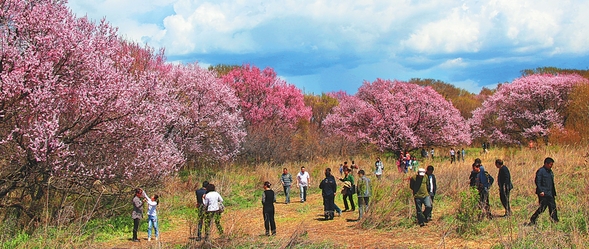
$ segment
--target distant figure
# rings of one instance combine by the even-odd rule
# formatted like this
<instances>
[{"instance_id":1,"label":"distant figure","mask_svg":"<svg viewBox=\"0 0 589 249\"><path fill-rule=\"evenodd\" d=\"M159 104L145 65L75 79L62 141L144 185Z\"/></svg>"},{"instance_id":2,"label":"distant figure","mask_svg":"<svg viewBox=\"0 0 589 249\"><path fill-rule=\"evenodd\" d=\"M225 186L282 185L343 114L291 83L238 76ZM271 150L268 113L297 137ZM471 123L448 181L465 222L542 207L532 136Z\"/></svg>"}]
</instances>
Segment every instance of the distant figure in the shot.
<instances>
[{"instance_id":1,"label":"distant figure","mask_svg":"<svg viewBox=\"0 0 589 249\"><path fill-rule=\"evenodd\" d=\"M305 202L306 200L308 186L310 185L310 177L309 173L305 171L305 166L301 167L301 171L297 174L297 186L299 186L301 203Z\"/></svg>"},{"instance_id":2,"label":"distant figure","mask_svg":"<svg viewBox=\"0 0 589 249\"><path fill-rule=\"evenodd\" d=\"M359 168L357 164L356 166L354 159L353 161L352 159L351 164L350 166L351 170L350 174L355 175Z\"/></svg>"},{"instance_id":3,"label":"distant figure","mask_svg":"<svg viewBox=\"0 0 589 249\"><path fill-rule=\"evenodd\" d=\"M456 160L456 153L454 149L455 148L451 148L450 153L451 164L455 162Z\"/></svg>"},{"instance_id":4,"label":"distant figure","mask_svg":"<svg viewBox=\"0 0 589 249\"><path fill-rule=\"evenodd\" d=\"M498 179L499 192L500 198L502 204L505 209L505 216L511 216L510 201L510 191L513 187L511 179L510 172L508 168L500 158L495 161L495 165L499 170L497 179Z\"/></svg>"},{"instance_id":5,"label":"distant figure","mask_svg":"<svg viewBox=\"0 0 589 249\"><path fill-rule=\"evenodd\" d=\"M435 153L434 148L431 148L430 155L431 153L431 159L434 159L434 151Z\"/></svg>"},{"instance_id":6,"label":"distant figure","mask_svg":"<svg viewBox=\"0 0 589 249\"><path fill-rule=\"evenodd\" d=\"M536 173L535 181L536 189L536 193L538 196L540 206L530 218L530 225L535 225L537 221L538 216L545 211L546 208L548 207L550 213L550 217L551 221L555 223L559 221L557 213L557 209L555 199L556 195L556 191L554 181L554 174L552 169L554 161L551 157L545 158L543 167L539 168Z\"/></svg>"},{"instance_id":7,"label":"distant figure","mask_svg":"<svg viewBox=\"0 0 589 249\"><path fill-rule=\"evenodd\" d=\"M283 172L280 179L281 183L282 184L285 196L285 204L289 204L290 202L290 189L293 181L292 176L289 172L288 174L288 170L287 168L283 168Z\"/></svg>"},{"instance_id":8,"label":"distant figure","mask_svg":"<svg viewBox=\"0 0 589 249\"><path fill-rule=\"evenodd\" d=\"M426 148L422 148L421 151L421 157L423 158L427 158L428 156L428 152L424 149Z\"/></svg>"},{"instance_id":9,"label":"distant figure","mask_svg":"<svg viewBox=\"0 0 589 249\"><path fill-rule=\"evenodd\" d=\"M381 157L377 157L376 159L375 166L375 174L377 178L378 179L380 180L383 173L384 168L383 163L380 158Z\"/></svg>"},{"instance_id":10,"label":"distant figure","mask_svg":"<svg viewBox=\"0 0 589 249\"><path fill-rule=\"evenodd\" d=\"M208 186L209 182L207 181L203 181L202 186L203 187L195 191L196 192L197 206L198 213L197 232L197 241L201 241L201 233L205 216L207 210L206 207L203 202L204 198L205 195L207 191L206 188Z\"/></svg>"},{"instance_id":11,"label":"distant figure","mask_svg":"<svg viewBox=\"0 0 589 249\"><path fill-rule=\"evenodd\" d=\"M420 168L417 174L410 179L410 187L413 193L416 210L416 214L418 223L422 228L425 224L428 221L427 217L431 216L432 205L430 196L428 192L428 181L426 177L424 177L426 174L426 169ZM425 206L425 210L422 210L423 206Z\"/></svg>"},{"instance_id":12,"label":"distant figure","mask_svg":"<svg viewBox=\"0 0 589 249\"><path fill-rule=\"evenodd\" d=\"M372 191L370 181L365 175L365 171L363 170L359 170L358 173L357 190L358 200L359 212L359 216L358 220L362 219L364 213L366 213L369 205L369 200Z\"/></svg>"},{"instance_id":13,"label":"distant figure","mask_svg":"<svg viewBox=\"0 0 589 249\"><path fill-rule=\"evenodd\" d=\"M145 200L148 204L148 231L147 229L148 235L148 241L151 241L152 230L154 231L155 239L156 240L160 239L159 238L159 233L157 215L157 206L159 203L159 197L157 194L153 196L150 198L144 190L143 193Z\"/></svg>"},{"instance_id":14,"label":"distant figure","mask_svg":"<svg viewBox=\"0 0 589 249\"><path fill-rule=\"evenodd\" d=\"M335 179L331 173L331 169L326 167L325 174L325 179L321 181L319 187L322 191L324 211L325 220L333 220L334 217L335 205L334 201L337 189L337 184Z\"/></svg>"},{"instance_id":15,"label":"distant figure","mask_svg":"<svg viewBox=\"0 0 589 249\"><path fill-rule=\"evenodd\" d=\"M465 151L463 147L461 150L461 154L462 162L465 162Z\"/></svg>"},{"instance_id":16,"label":"distant figure","mask_svg":"<svg viewBox=\"0 0 589 249\"><path fill-rule=\"evenodd\" d=\"M487 153L487 151L488 147L486 143L482 143L482 145L483 153Z\"/></svg>"},{"instance_id":17,"label":"distant figure","mask_svg":"<svg viewBox=\"0 0 589 249\"><path fill-rule=\"evenodd\" d=\"M137 188L136 190L135 188L135 195L132 200L133 207L132 218L134 223L133 228L133 236L132 241L135 242L141 242L138 238L137 234L139 227L140 220L143 218L143 202L141 199L143 193L142 189Z\"/></svg>"},{"instance_id":18,"label":"distant figure","mask_svg":"<svg viewBox=\"0 0 589 249\"><path fill-rule=\"evenodd\" d=\"M271 188L271 182L266 181L263 186L264 192L262 193L262 197L261 201L263 206L263 213L265 232L266 236L270 235L270 229L272 235L276 235L276 226L274 216L275 218L275 213L274 202L276 202L275 192Z\"/></svg>"},{"instance_id":19,"label":"distant figure","mask_svg":"<svg viewBox=\"0 0 589 249\"><path fill-rule=\"evenodd\" d=\"M432 204L432 212L429 213L429 216L426 217L428 221L431 221L432 220L431 215L433 211L433 205L435 194L437 190L437 184L435 175L433 174L434 168L434 166L430 165L428 165L426 170L426 174L428 177L428 181L429 185L428 186L428 190Z\"/></svg>"}]
</instances>

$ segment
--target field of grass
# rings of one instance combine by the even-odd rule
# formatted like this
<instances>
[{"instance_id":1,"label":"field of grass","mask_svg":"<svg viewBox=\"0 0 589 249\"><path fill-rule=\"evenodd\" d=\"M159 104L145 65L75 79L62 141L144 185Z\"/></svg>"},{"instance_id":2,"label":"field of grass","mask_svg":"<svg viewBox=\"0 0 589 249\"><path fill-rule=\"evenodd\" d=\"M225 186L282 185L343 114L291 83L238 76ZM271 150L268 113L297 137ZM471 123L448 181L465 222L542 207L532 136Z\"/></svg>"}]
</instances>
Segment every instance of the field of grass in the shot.
<instances>
[{"instance_id":1,"label":"field of grass","mask_svg":"<svg viewBox=\"0 0 589 249\"><path fill-rule=\"evenodd\" d=\"M385 164L385 174L382 180L377 180L372 173L375 155L354 158L326 159L305 163L299 162L280 165L263 164L252 166L231 165L219 170L207 169L180 172L177 176L171 177L159 191L161 195L159 211L162 231L174 234L184 233L180 238L163 245L167 248L188 248L195 245L184 234L194 226L196 216L194 207L195 199L194 190L204 179L214 183L224 198L228 211L223 216L223 224L226 229L226 236L215 243L212 247L233 248L274 248L278 247L307 248L356 247L359 235L369 234L361 238L370 248L373 233L388 235L392 247L411 248L429 247L494 248L589 248L588 203L589 180L586 169L589 152L588 147L567 147L556 146L532 150L525 148L494 148L484 155L476 148L468 149L465 162L450 164L448 158L425 159L420 162L420 167L434 165L438 186L433 215L434 221L423 228L416 226L414 219L414 206L407 179L411 174L398 173L393 159L380 155ZM373 194L369 211L363 220L353 223L335 223L358 235L343 239L324 230L330 226L324 222L313 222L313 215L321 213L320 191L317 187L326 167L331 167L338 178L337 168L341 162L353 160L364 170L372 181ZM41 229L32 235L20 234L14 238L6 239L0 248L52 248L57 245L69 247L100 247L106 245L111 247L127 243L125 238L130 237L132 222L126 217L115 217L109 220L89 221L82 230L76 224L69 227ZM272 181L279 202L284 201L279 179L283 167L287 167L294 178L301 166L305 166L312 176L310 192L315 200L307 205L282 205L277 208L276 218L279 231L284 231L282 235L270 240L263 236L252 236L260 233L263 228L260 199L263 181ZM469 189L467 180L475 157L481 158L486 170L496 177L498 171L493 163L496 158L502 158L511 171L514 188L511 193L512 216L506 218L498 217L505 212L500 204L497 185L490 188L491 211L497 218L478 220L476 205L476 193ZM553 168L558 195L556 199L560 221L557 225L550 222L547 211L541 215L536 226L528 227L523 225L538 206L533 183L535 172L541 166L545 157L552 157L556 161ZM412 241L422 233L432 238L421 243ZM291 193L292 202L298 201L298 191L295 187ZM341 197L337 196L336 203L343 208ZM146 224L140 230L145 234ZM346 217L351 218L353 214L348 212ZM444 154L439 148L437 154Z\"/></svg>"}]
</instances>

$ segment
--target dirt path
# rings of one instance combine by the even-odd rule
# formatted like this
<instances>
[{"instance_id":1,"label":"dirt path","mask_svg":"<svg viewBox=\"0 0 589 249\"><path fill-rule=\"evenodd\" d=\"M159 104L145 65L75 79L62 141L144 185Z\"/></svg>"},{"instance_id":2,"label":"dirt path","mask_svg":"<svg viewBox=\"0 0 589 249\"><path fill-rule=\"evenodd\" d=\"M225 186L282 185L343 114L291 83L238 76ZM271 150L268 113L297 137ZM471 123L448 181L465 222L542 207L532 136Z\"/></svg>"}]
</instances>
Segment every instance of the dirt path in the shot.
<instances>
[{"instance_id":1,"label":"dirt path","mask_svg":"<svg viewBox=\"0 0 589 249\"><path fill-rule=\"evenodd\" d=\"M320 194L311 194L305 203L295 202L284 204L280 202L275 205L276 209L277 235L269 237L263 235L264 231L261 207L244 210L227 210L223 215L222 221L226 236L219 237L214 228L212 232L212 244L207 244L190 239L189 224L183 220L174 220L174 230L162 231L159 241L147 241L145 231L140 232L141 242L131 242L128 238L124 238L97 246L101 248L180 248L186 247L193 248L231 248L241 244L256 245L260 248L285 248L291 243L302 245L309 243L318 244L324 244L326 248L334 247L339 248L489 248L492 244L487 240L469 241L452 236L452 233L448 233L449 228L444 226L435 219L424 227L414 226L406 229L402 228L391 230L360 229L358 222L352 221L358 218L358 212L344 212L340 217L336 216L334 220L323 221L323 213L322 200ZM337 195L336 204L341 205L341 196ZM294 196L293 200L298 200L298 196Z\"/></svg>"}]
</instances>

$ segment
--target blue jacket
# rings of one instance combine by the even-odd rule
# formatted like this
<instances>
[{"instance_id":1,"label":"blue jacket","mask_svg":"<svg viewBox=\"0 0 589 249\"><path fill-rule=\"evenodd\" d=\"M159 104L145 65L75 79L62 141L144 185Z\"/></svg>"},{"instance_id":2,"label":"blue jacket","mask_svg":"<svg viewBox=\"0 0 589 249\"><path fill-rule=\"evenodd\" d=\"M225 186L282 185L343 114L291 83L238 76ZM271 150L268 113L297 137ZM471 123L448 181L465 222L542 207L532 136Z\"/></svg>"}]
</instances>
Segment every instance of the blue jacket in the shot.
<instances>
[{"instance_id":1,"label":"blue jacket","mask_svg":"<svg viewBox=\"0 0 589 249\"><path fill-rule=\"evenodd\" d=\"M337 184L335 178L331 174L327 176L326 177L321 183L320 182L319 188L322 189L322 195L325 196L332 196L336 193L337 189Z\"/></svg>"},{"instance_id":2,"label":"blue jacket","mask_svg":"<svg viewBox=\"0 0 589 249\"><path fill-rule=\"evenodd\" d=\"M556 192L554 182L554 175L551 169L546 169L545 167L541 167L541 168L537 170L535 179L536 189L536 194L539 194L544 191L544 195L547 196L555 197L556 196Z\"/></svg>"}]
</instances>

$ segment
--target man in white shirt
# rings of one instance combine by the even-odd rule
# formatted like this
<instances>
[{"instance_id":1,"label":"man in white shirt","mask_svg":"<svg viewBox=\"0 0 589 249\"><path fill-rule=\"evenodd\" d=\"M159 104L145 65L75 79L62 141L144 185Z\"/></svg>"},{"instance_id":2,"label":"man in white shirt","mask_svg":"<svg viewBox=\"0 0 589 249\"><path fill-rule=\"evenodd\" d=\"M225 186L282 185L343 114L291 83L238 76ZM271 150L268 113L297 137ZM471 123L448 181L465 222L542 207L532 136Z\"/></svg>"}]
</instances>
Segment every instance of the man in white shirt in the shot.
<instances>
[{"instance_id":1,"label":"man in white shirt","mask_svg":"<svg viewBox=\"0 0 589 249\"><path fill-rule=\"evenodd\" d=\"M310 183L310 177L309 173L305 171L305 166L301 167L301 171L297 174L297 186L298 186L300 190L300 194L301 202L305 202L306 201L307 189Z\"/></svg>"}]
</instances>

